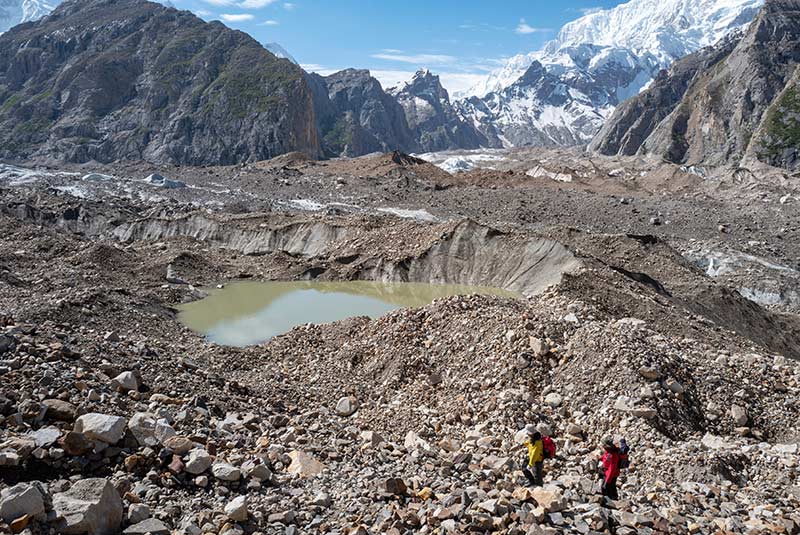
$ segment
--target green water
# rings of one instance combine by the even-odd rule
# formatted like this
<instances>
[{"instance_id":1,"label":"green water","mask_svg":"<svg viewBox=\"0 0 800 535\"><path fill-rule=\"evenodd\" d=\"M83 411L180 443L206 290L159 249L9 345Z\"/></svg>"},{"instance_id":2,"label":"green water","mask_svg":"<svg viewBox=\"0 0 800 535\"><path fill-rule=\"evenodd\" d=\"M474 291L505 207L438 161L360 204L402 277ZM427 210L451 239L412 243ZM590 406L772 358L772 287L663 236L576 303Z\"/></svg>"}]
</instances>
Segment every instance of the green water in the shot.
<instances>
[{"instance_id":1,"label":"green water","mask_svg":"<svg viewBox=\"0 0 800 535\"><path fill-rule=\"evenodd\" d=\"M245 282L233 283L220 290L213 290L207 298L181 306L179 320L188 327L207 336L209 340L219 344L240 347L259 343L286 332L298 325L327 323L356 316L379 317L393 310L406 307L421 307L438 298L456 295L476 294L520 297L515 294L500 289L474 286L409 283L383 283L367 281L333 282L294 281L290 282Z\"/></svg>"}]
</instances>

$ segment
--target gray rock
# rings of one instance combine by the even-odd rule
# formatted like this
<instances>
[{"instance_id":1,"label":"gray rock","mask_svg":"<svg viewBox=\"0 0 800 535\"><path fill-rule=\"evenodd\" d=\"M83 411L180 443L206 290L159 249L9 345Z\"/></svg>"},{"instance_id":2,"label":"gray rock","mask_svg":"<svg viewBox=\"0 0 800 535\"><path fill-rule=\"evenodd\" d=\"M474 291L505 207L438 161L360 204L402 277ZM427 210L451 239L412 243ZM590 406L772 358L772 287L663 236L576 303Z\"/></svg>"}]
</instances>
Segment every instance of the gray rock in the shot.
<instances>
[{"instance_id":1,"label":"gray rock","mask_svg":"<svg viewBox=\"0 0 800 535\"><path fill-rule=\"evenodd\" d=\"M346 396L348 397L343 397L337 402L336 407L336 412L339 416L346 417L350 416L355 413L358 409L359 404L357 399L353 396Z\"/></svg>"},{"instance_id":2,"label":"gray rock","mask_svg":"<svg viewBox=\"0 0 800 535\"><path fill-rule=\"evenodd\" d=\"M563 398L560 394L552 392L545 397L544 402L551 407L556 408L560 406L563 402Z\"/></svg>"},{"instance_id":3,"label":"gray rock","mask_svg":"<svg viewBox=\"0 0 800 535\"><path fill-rule=\"evenodd\" d=\"M746 426L749 420L747 410L743 407L735 404L731 406L730 411L731 418L733 419L734 423L737 427L741 427Z\"/></svg>"},{"instance_id":4,"label":"gray rock","mask_svg":"<svg viewBox=\"0 0 800 535\"><path fill-rule=\"evenodd\" d=\"M149 518L133 525L124 530L122 534L129 535L170 535L170 529L161 521L153 518Z\"/></svg>"},{"instance_id":5,"label":"gray rock","mask_svg":"<svg viewBox=\"0 0 800 535\"><path fill-rule=\"evenodd\" d=\"M222 462L217 462L212 465L212 473L214 477L222 481L230 481L228 482L238 481L241 477L241 473L240 469L228 463Z\"/></svg>"},{"instance_id":6,"label":"gray rock","mask_svg":"<svg viewBox=\"0 0 800 535\"><path fill-rule=\"evenodd\" d=\"M189 452L188 458L185 463L185 471L191 474L196 475L203 473L213 464L213 458L205 449L194 449Z\"/></svg>"},{"instance_id":7,"label":"gray rock","mask_svg":"<svg viewBox=\"0 0 800 535\"><path fill-rule=\"evenodd\" d=\"M76 481L67 492L55 494L53 498L53 508L63 519L59 526L60 533L68 534L76 534L103 535L117 533L123 518L123 504L117 491L108 480L100 478L89 478Z\"/></svg>"},{"instance_id":8,"label":"gray rock","mask_svg":"<svg viewBox=\"0 0 800 535\"><path fill-rule=\"evenodd\" d=\"M47 408L45 414L45 418L49 420L54 420L59 421L70 422L75 421L77 409L73 404L59 399L47 399L42 402Z\"/></svg>"},{"instance_id":9,"label":"gray rock","mask_svg":"<svg viewBox=\"0 0 800 535\"><path fill-rule=\"evenodd\" d=\"M75 422L74 431L82 433L88 438L110 444L116 444L124 435L127 424L126 420L121 417L108 415L97 413L89 413L79 417Z\"/></svg>"},{"instance_id":10,"label":"gray rock","mask_svg":"<svg viewBox=\"0 0 800 535\"><path fill-rule=\"evenodd\" d=\"M61 430L55 427L44 427L34 431L29 432L27 436L33 439L38 447L48 447L54 444L61 436Z\"/></svg>"},{"instance_id":11,"label":"gray rock","mask_svg":"<svg viewBox=\"0 0 800 535\"><path fill-rule=\"evenodd\" d=\"M127 425L135 439L136 439L140 446L155 446L159 443L155 436L156 424L156 420L154 415L148 413L136 412L129 420Z\"/></svg>"},{"instance_id":12,"label":"gray rock","mask_svg":"<svg viewBox=\"0 0 800 535\"><path fill-rule=\"evenodd\" d=\"M113 383L120 387L122 390L129 391L133 391L138 390L139 386L138 380L133 372L129 371L124 371L117 376L113 379Z\"/></svg>"},{"instance_id":13,"label":"gray rock","mask_svg":"<svg viewBox=\"0 0 800 535\"><path fill-rule=\"evenodd\" d=\"M151 517L151 512L149 506L145 504L138 503L134 503L129 506L127 515L127 519L130 524L135 524L147 519Z\"/></svg>"},{"instance_id":14,"label":"gray rock","mask_svg":"<svg viewBox=\"0 0 800 535\"><path fill-rule=\"evenodd\" d=\"M35 517L41 515L45 512L45 507L43 497L40 491L33 485L25 483L20 483L12 487L4 489L0 494L0 518L8 522L27 514Z\"/></svg>"},{"instance_id":15,"label":"gray rock","mask_svg":"<svg viewBox=\"0 0 800 535\"><path fill-rule=\"evenodd\" d=\"M236 522L242 522L247 520L248 516L248 505L246 496L239 496L230 501L224 508L224 511L228 518Z\"/></svg>"}]
</instances>

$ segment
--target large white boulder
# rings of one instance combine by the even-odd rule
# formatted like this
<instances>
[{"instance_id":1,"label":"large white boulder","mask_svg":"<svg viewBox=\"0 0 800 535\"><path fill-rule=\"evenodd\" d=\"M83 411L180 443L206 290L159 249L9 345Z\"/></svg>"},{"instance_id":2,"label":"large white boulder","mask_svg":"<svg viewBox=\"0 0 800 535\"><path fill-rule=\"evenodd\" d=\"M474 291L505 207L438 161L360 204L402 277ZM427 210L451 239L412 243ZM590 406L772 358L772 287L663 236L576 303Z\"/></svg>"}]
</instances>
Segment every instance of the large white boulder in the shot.
<instances>
[{"instance_id":1,"label":"large white boulder","mask_svg":"<svg viewBox=\"0 0 800 535\"><path fill-rule=\"evenodd\" d=\"M89 413L81 416L76 420L74 427L74 431L82 433L90 439L95 440L109 444L116 444L124 435L127 424L126 420L121 417L108 415L97 413Z\"/></svg>"},{"instance_id":2,"label":"large white boulder","mask_svg":"<svg viewBox=\"0 0 800 535\"><path fill-rule=\"evenodd\" d=\"M74 534L103 535L118 533L123 517L123 504L118 492L108 480L101 478L90 478L77 481L70 489L62 493L55 494L53 498L53 508L63 519L57 531L67 535Z\"/></svg>"}]
</instances>

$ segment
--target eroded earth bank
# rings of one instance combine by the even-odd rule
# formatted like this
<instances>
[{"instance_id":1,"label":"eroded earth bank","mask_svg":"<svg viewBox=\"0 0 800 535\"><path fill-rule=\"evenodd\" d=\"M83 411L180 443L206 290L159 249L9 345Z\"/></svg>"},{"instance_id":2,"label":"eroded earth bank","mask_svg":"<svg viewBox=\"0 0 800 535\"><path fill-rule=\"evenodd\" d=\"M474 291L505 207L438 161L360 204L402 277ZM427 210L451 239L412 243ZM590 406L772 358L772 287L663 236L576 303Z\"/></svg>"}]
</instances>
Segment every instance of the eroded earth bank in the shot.
<instances>
[{"instance_id":1,"label":"eroded earth bank","mask_svg":"<svg viewBox=\"0 0 800 535\"><path fill-rule=\"evenodd\" d=\"M55 168L0 166L0 530L35 533L428 533L798 533L800 409L797 190L782 174L705 176L705 171L629 158L587 160L572 153L517 151L480 156L492 166L453 175L414 158L397 154L315 163L296 155L235 167L62 166ZM500 287L521 294L521 299L480 296L447 297L421 309L402 309L375 320L359 317L331 324L302 326L255 347L214 346L176 321L177 305L204 297L205 289L244 280L362 280L455 283ZM633 447L631 468L623 477L621 500L608 504L593 493L600 440L607 435L624 436ZM543 490L523 487L519 431L530 422L548 429L557 440L558 458L547 463Z\"/></svg>"}]
</instances>

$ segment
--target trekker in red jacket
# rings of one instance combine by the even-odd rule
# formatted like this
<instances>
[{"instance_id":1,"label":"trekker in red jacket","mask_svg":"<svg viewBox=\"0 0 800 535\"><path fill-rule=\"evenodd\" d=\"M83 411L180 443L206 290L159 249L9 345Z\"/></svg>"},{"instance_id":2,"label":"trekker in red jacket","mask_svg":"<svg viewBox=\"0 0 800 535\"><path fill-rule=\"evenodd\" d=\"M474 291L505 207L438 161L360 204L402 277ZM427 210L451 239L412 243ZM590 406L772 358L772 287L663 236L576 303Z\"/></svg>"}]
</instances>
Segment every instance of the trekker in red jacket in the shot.
<instances>
[{"instance_id":1,"label":"trekker in red jacket","mask_svg":"<svg viewBox=\"0 0 800 535\"><path fill-rule=\"evenodd\" d=\"M616 485L618 476L620 475L620 450L614 443L612 438L606 438L603 443L604 453L601 459L603 470L602 494L607 497L613 500L619 499L618 493Z\"/></svg>"}]
</instances>

